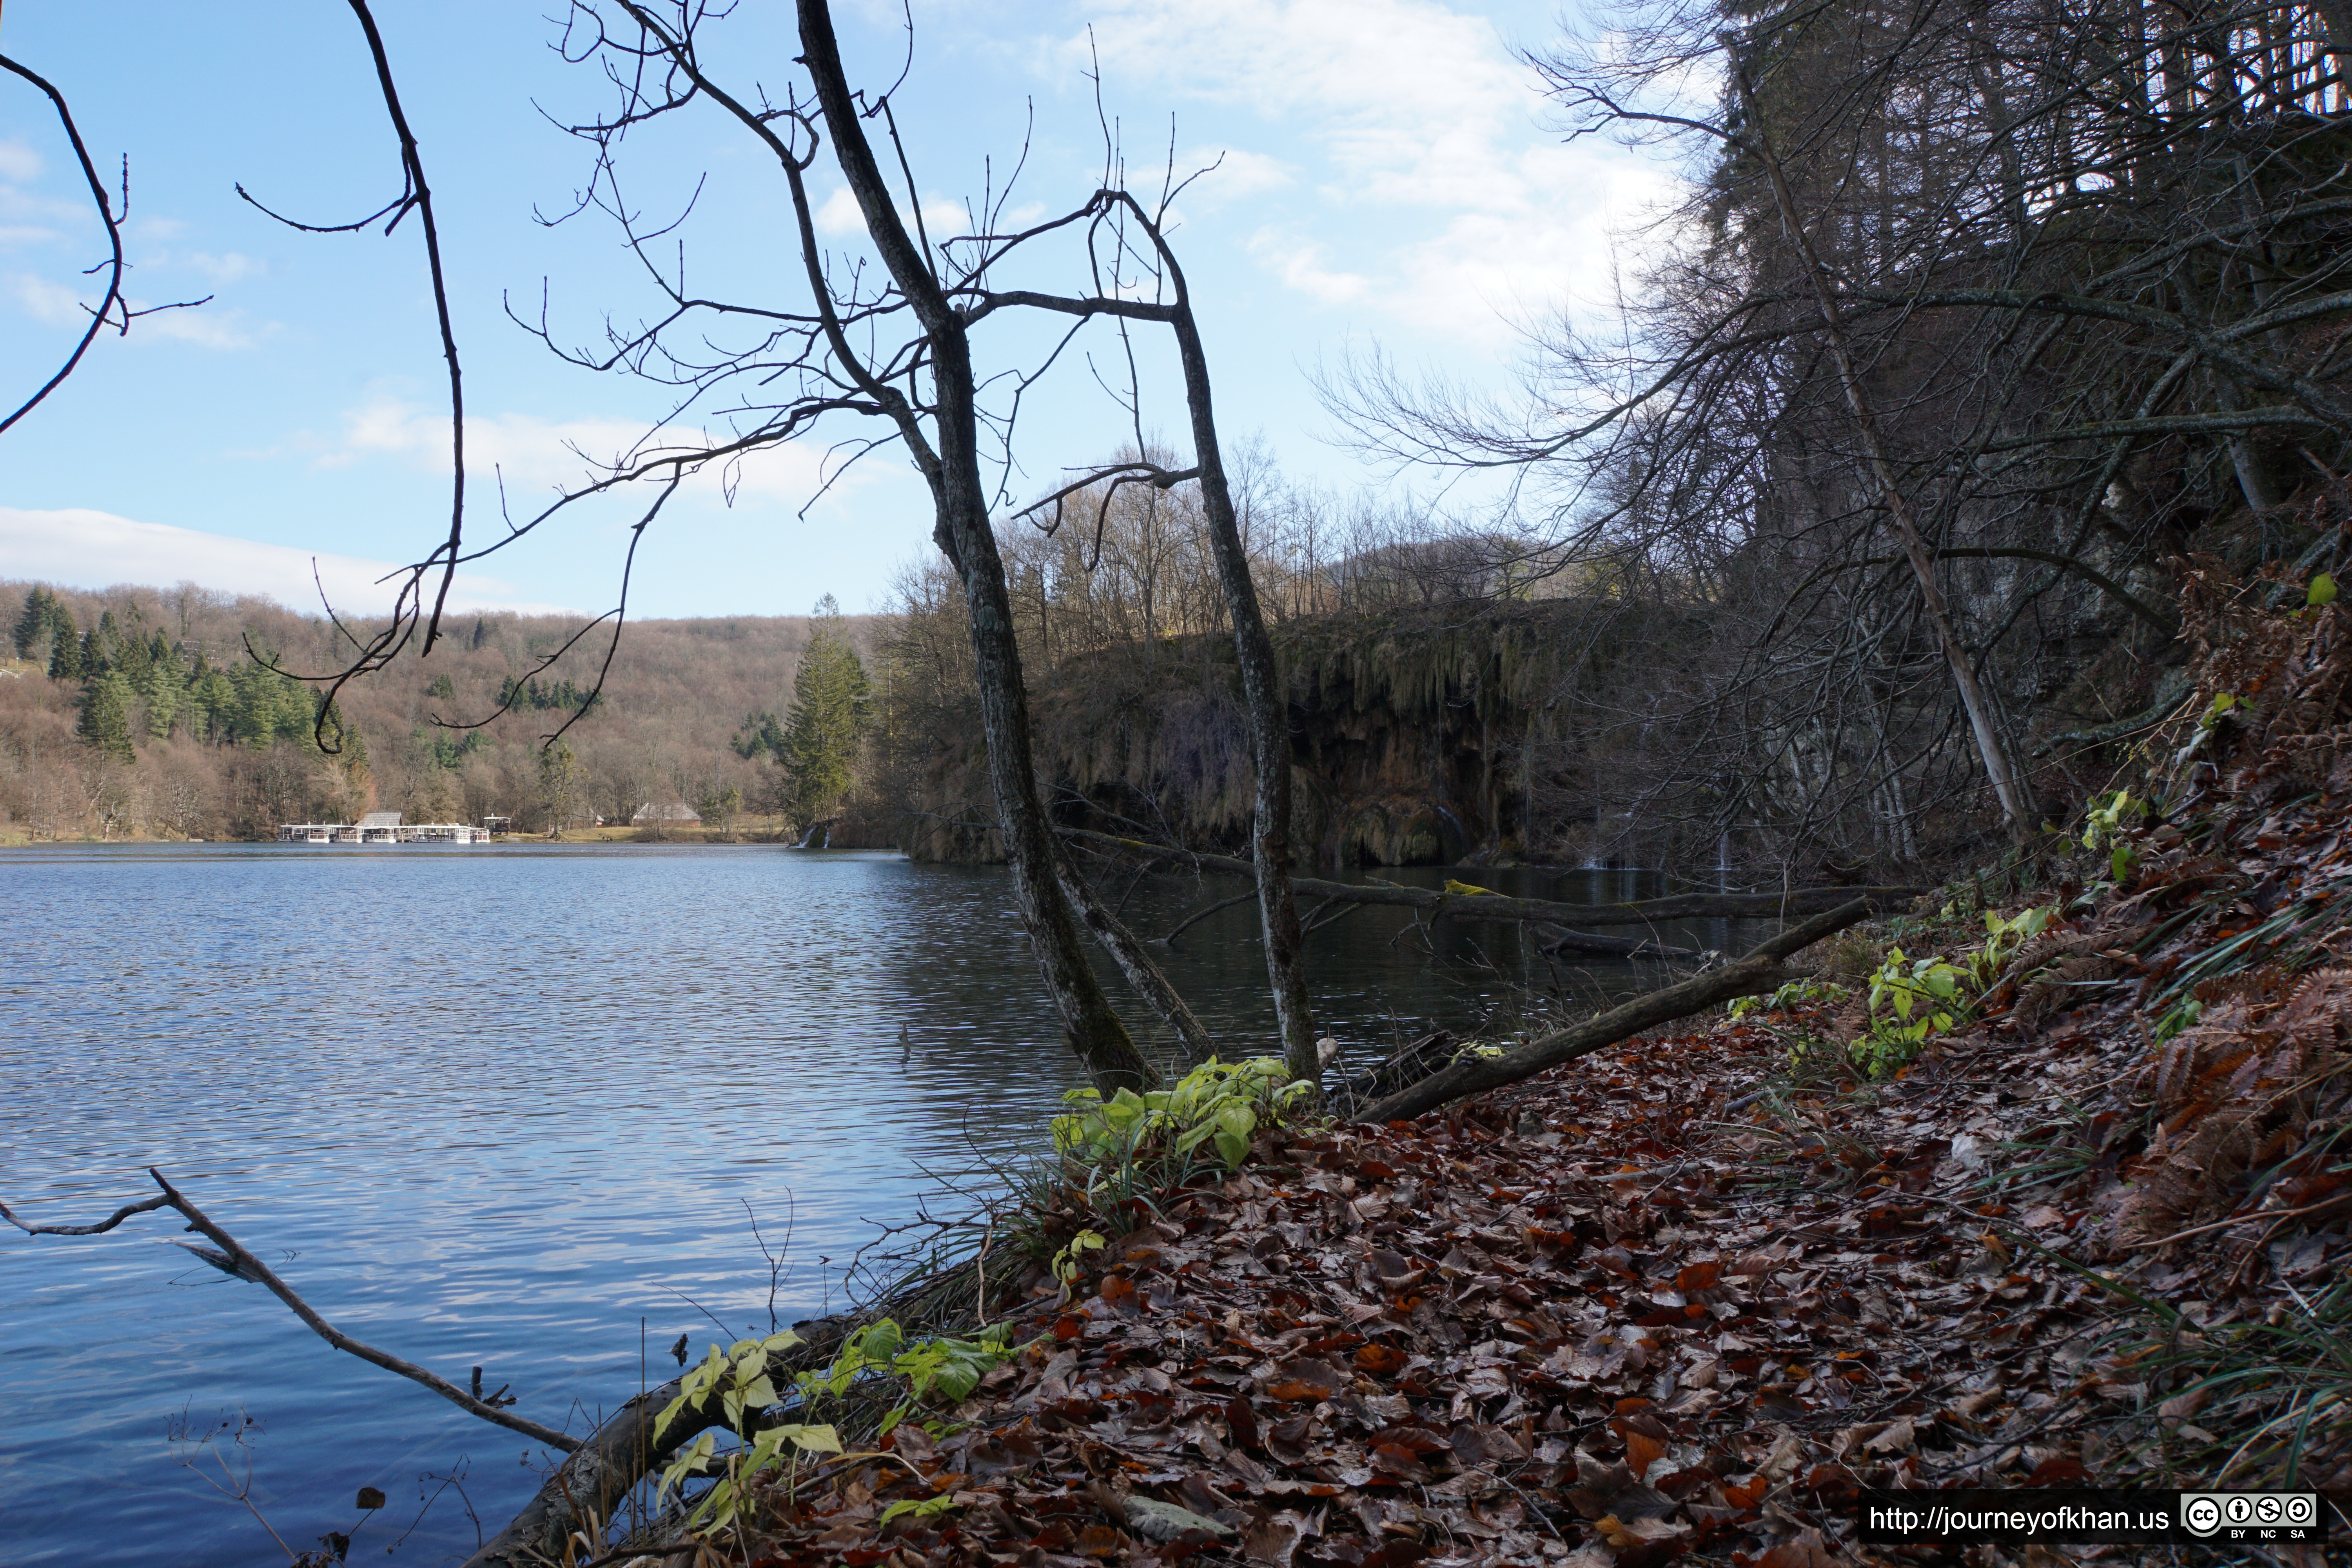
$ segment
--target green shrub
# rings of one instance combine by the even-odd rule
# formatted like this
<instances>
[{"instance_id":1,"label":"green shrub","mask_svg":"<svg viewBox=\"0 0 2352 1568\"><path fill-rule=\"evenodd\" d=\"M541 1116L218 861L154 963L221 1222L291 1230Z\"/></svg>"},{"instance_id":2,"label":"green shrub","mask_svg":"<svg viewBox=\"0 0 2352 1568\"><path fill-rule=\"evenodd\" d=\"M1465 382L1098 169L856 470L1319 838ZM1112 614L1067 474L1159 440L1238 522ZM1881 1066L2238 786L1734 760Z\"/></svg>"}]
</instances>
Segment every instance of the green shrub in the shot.
<instances>
[{"instance_id":1,"label":"green shrub","mask_svg":"<svg viewBox=\"0 0 2352 1568\"><path fill-rule=\"evenodd\" d=\"M1261 1126L1275 1126L1313 1091L1311 1084L1290 1082L1287 1069L1278 1058L1265 1058L1227 1064L1214 1058L1190 1071L1173 1088L1139 1094L1122 1088L1107 1100L1093 1088L1070 1090L1064 1100L1086 1108L1052 1121L1055 1147L1061 1155L1098 1170L1156 1155L1190 1156L1204 1143L1211 1144L1229 1169L1237 1169L1246 1157L1252 1137Z\"/></svg>"}]
</instances>

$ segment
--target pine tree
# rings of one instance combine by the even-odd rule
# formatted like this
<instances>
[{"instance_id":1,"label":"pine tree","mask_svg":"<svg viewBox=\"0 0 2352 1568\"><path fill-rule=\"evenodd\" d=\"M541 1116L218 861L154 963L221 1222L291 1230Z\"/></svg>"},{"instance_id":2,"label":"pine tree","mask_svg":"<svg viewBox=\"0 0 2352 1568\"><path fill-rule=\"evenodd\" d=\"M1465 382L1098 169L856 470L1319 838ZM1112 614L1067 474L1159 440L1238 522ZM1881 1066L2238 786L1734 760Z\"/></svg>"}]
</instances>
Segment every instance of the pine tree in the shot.
<instances>
[{"instance_id":1,"label":"pine tree","mask_svg":"<svg viewBox=\"0 0 2352 1568\"><path fill-rule=\"evenodd\" d=\"M810 641L800 657L781 757L790 776L794 814L804 823L820 819L835 810L851 787L858 742L866 727L868 685L863 666L848 639L836 601L828 594L815 606Z\"/></svg>"},{"instance_id":2,"label":"pine tree","mask_svg":"<svg viewBox=\"0 0 2352 1568\"><path fill-rule=\"evenodd\" d=\"M126 764L135 759L130 727L130 711L136 696L125 676L110 670L88 682L82 695L80 721L77 731L85 741Z\"/></svg>"},{"instance_id":3,"label":"pine tree","mask_svg":"<svg viewBox=\"0 0 2352 1568\"><path fill-rule=\"evenodd\" d=\"M190 686L195 714L195 728L201 739L216 743L227 743L234 740L238 693L227 675L218 668L203 669Z\"/></svg>"},{"instance_id":4,"label":"pine tree","mask_svg":"<svg viewBox=\"0 0 2352 1568\"><path fill-rule=\"evenodd\" d=\"M166 650L164 656L152 661L136 686L146 706L146 730L155 739L167 739L177 722L188 694L178 659Z\"/></svg>"},{"instance_id":5,"label":"pine tree","mask_svg":"<svg viewBox=\"0 0 2352 1568\"><path fill-rule=\"evenodd\" d=\"M49 634L57 602L45 585L37 584L29 591L23 609L13 628L13 641L18 658L31 658L34 650Z\"/></svg>"},{"instance_id":6,"label":"pine tree","mask_svg":"<svg viewBox=\"0 0 2352 1568\"><path fill-rule=\"evenodd\" d=\"M85 671L82 658L82 644L76 632L70 612L62 605L53 601L51 626L52 647L48 675L51 679L79 682L84 679Z\"/></svg>"}]
</instances>

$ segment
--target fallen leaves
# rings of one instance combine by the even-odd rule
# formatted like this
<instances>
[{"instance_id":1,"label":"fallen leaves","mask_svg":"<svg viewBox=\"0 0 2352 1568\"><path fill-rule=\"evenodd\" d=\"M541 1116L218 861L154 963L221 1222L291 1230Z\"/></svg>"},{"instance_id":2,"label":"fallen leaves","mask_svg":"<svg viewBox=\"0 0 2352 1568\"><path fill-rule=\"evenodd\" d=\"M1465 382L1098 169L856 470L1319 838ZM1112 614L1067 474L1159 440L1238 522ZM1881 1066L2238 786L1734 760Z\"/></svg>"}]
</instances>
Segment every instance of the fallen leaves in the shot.
<instances>
[{"instance_id":1,"label":"fallen leaves","mask_svg":"<svg viewBox=\"0 0 2352 1568\"><path fill-rule=\"evenodd\" d=\"M1038 1340L935 1439L902 1425L896 1450L924 1479L877 1463L772 1494L751 1561L774 1568L888 1562L894 1568L1074 1568L1097 1563L1250 1561L1277 1568L1646 1568L1682 1558L1753 1568L1818 1568L1854 1559L1853 1505L1859 1487L2075 1486L2134 1473L2136 1432L2211 1440L2215 1407L2188 1394L2184 1359L2277 1319L2288 1285L2341 1268L2347 1083L2333 1041L2352 1017L2352 978L2306 983L2282 955L2301 941L2305 969L2334 963L2320 942L2352 869L2332 795L2284 805L2216 785L2199 819L2143 828L2137 883L2077 909L2021 951L1985 1022L1946 1037L1895 1084L1794 1083L1783 1032L1827 1020L1754 1013L1682 1037L1637 1040L1417 1123L1259 1136L1253 1163L1217 1184L1157 1194L1129 1233L1086 1259L1072 1299L1039 1267L1019 1331ZM2215 1225L2195 1240L2131 1252L2117 1216L2221 1113L2260 1102L2215 1182L2201 1166L2176 1216ZM2117 1312L2137 1298L2174 1303L2181 1323L2164 1343L2136 1342ZM2155 1022L2185 996L2212 1019L2149 1059ZM874 1522L890 1500L947 1490L952 1513ZM2321 1449L2318 1485L2352 1485L2345 1456Z\"/></svg>"}]
</instances>

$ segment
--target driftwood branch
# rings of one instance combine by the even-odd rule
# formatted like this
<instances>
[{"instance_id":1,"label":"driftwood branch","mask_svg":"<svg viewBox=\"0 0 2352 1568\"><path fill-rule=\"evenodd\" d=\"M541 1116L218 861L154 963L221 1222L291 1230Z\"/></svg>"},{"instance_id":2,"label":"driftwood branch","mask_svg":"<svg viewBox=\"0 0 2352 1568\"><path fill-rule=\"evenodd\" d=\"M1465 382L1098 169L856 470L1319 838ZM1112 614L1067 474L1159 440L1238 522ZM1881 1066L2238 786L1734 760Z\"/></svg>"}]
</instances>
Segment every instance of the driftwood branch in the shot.
<instances>
[{"instance_id":1,"label":"driftwood branch","mask_svg":"<svg viewBox=\"0 0 2352 1568\"><path fill-rule=\"evenodd\" d=\"M148 1172L162 1191L161 1195L123 1206L105 1220L90 1226L32 1226L0 1205L0 1215L31 1235L88 1236L108 1232L133 1215L169 1206L188 1219L189 1226L217 1244L219 1251L179 1244L224 1272L260 1284L285 1303L308 1327L332 1346L425 1386L470 1413L562 1451L581 1448L581 1440L475 1397L427 1370L352 1338L332 1326L245 1246L200 1210L156 1169Z\"/></svg>"},{"instance_id":2,"label":"driftwood branch","mask_svg":"<svg viewBox=\"0 0 2352 1568\"><path fill-rule=\"evenodd\" d=\"M1433 918L1506 922L1539 921L1570 926L1647 924L1663 921L1696 918L1776 919L1818 912L1860 898L1885 906L1916 897L1924 889L1908 887L1834 888L1766 893L1696 893L1639 901L1591 905L1511 897L1489 893L1450 893L1389 883L1356 884L1296 877L1292 883L1299 893L1345 902L1388 905L1430 910ZM1089 830L1058 828L1065 837L1168 863L1244 877L1255 875L1250 861L1225 855L1192 851Z\"/></svg>"},{"instance_id":3,"label":"driftwood branch","mask_svg":"<svg viewBox=\"0 0 2352 1568\"><path fill-rule=\"evenodd\" d=\"M1646 994L1571 1027L1553 1033L1496 1058L1465 1058L1361 1110L1358 1119L1370 1124L1408 1120L1466 1096L1517 1082L1555 1066L1612 1045L1654 1026L1677 1019L1731 998L1772 990L1790 977L1780 963L1798 950L1865 919L1879 905L1864 896L1780 933L1727 967Z\"/></svg>"},{"instance_id":4,"label":"driftwood branch","mask_svg":"<svg viewBox=\"0 0 2352 1568\"><path fill-rule=\"evenodd\" d=\"M1598 956L1686 961L1698 961L1709 956L1706 952L1633 938L1615 937L1548 927L1540 951L1548 954L1569 952Z\"/></svg>"}]
</instances>

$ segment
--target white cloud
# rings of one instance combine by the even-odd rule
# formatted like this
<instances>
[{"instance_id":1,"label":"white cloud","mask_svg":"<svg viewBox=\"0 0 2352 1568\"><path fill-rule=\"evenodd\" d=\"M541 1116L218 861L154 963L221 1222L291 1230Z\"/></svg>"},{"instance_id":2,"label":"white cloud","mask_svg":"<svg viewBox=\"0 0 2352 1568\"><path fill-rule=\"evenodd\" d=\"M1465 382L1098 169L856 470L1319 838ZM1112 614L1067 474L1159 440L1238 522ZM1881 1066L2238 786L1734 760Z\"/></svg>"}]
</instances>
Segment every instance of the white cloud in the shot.
<instances>
[{"instance_id":1,"label":"white cloud","mask_svg":"<svg viewBox=\"0 0 2352 1568\"><path fill-rule=\"evenodd\" d=\"M1287 231L1271 227L1260 230L1249 242L1250 253L1276 273L1287 286L1307 293L1327 304L1349 304L1364 299L1373 291L1373 280L1359 273L1333 271L1322 264L1328 253L1325 246L1300 239Z\"/></svg>"},{"instance_id":2,"label":"white cloud","mask_svg":"<svg viewBox=\"0 0 2352 1568\"><path fill-rule=\"evenodd\" d=\"M30 274L14 274L7 280L9 288L26 314L46 324L85 324L89 315L74 289Z\"/></svg>"},{"instance_id":3,"label":"white cloud","mask_svg":"<svg viewBox=\"0 0 2352 1568\"><path fill-rule=\"evenodd\" d=\"M0 555L11 575L94 588L126 583L164 586L185 581L225 593L267 595L298 610L316 610L321 584L338 613L383 614L391 607L395 585L376 581L397 569L392 563L297 549L134 520L89 509L34 510L0 507ZM452 588L450 608L468 610L504 609L528 614L577 614L567 607L522 600L512 584L492 577L459 573Z\"/></svg>"},{"instance_id":4,"label":"white cloud","mask_svg":"<svg viewBox=\"0 0 2352 1568\"><path fill-rule=\"evenodd\" d=\"M181 258L183 264L205 276L216 285L227 285L265 271L264 264L240 253L231 252L216 257L202 252L193 252Z\"/></svg>"},{"instance_id":5,"label":"white cloud","mask_svg":"<svg viewBox=\"0 0 2352 1568\"><path fill-rule=\"evenodd\" d=\"M253 347L257 334L247 325L242 310L206 305L184 309L163 310L134 320L130 335L134 342L147 336L220 350L239 350ZM142 309L142 301L132 300L133 311Z\"/></svg>"},{"instance_id":6,"label":"white cloud","mask_svg":"<svg viewBox=\"0 0 2352 1568\"><path fill-rule=\"evenodd\" d=\"M1510 337L1510 319L1605 300L1621 238L1676 193L1676 182L1664 167L1594 142L1564 146L1539 127L1538 84L1485 17L1421 0L1111 0L1095 20L1092 37L1110 82L1147 83L1264 119L1319 159L1299 170L1246 153L1228 158L1244 188L1218 191L1219 175L1194 188L1225 200L1288 182L1310 184L1320 208L1312 218L1295 208L1252 237L1251 253L1283 283L1327 304L1364 305L1426 331L1492 343ZM1087 39L1065 44L1064 69L1085 60Z\"/></svg>"},{"instance_id":7,"label":"white cloud","mask_svg":"<svg viewBox=\"0 0 2352 1568\"><path fill-rule=\"evenodd\" d=\"M252 347L258 337L275 329L273 325L253 330L241 310L212 305L167 310L135 317L129 335L131 342L162 340L218 350L239 350ZM30 274L13 274L6 279L6 286L26 313L45 324L85 328L94 302L69 287ZM146 302L134 298L130 303L134 313L146 309Z\"/></svg>"},{"instance_id":8,"label":"white cloud","mask_svg":"<svg viewBox=\"0 0 2352 1568\"><path fill-rule=\"evenodd\" d=\"M812 221L820 234L838 239L861 238L866 234L863 213L853 193L845 185L836 189L816 206ZM962 205L935 196L925 201L921 208L923 222L933 243L967 233L971 220Z\"/></svg>"},{"instance_id":9,"label":"white cloud","mask_svg":"<svg viewBox=\"0 0 2352 1568\"><path fill-rule=\"evenodd\" d=\"M651 431L641 422L606 416L554 422L530 414L511 413L467 418L466 428L467 470L487 483L494 468L518 502L537 510L533 496L574 488L600 476L600 466L655 457L662 450L703 443L702 432L670 427ZM397 399L381 398L346 414L341 441L318 460L324 467L342 467L368 456L394 457L429 471L446 472L451 452L447 415ZM687 489L716 494L725 485L737 494L798 506L814 494L823 482L824 454L819 446L803 440L746 456L727 473L717 466L688 480Z\"/></svg>"},{"instance_id":10,"label":"white cloud","mask_svg":"<svg viewBox=\"0 0 2352 1568\"><path fill-rule=\"evenodd\" d=\"M1296 184L1297 172L1292 165L1276 157L1240 149L1199 148L1179 154L1174 163L1177 178L1182 179L1197 171L1206 171L1186 187L1184 197L1186 204L1207 211L1228 201Z\"/></svg>"},{"instance_id":11,"label":"white cloud","mask_svg":"<svg viewBox=\"0 0 2352 1568\"><path fill-rule=\"evenodd\" d=\"M820 234L838 237L864 234L864 221L860 207L853 193L845 185L835 190L817 208L814 216L814 224Z\"/></svg>"},{"instance_id":12,"label":"white cloud","mask_svg":"<svg viewBox=\"0 0 2352 1568\"><path fill-rule=\"evenodd\" d=\"M0 178L14 182L28 182L39 178L45 164L37 153L20 140L11 139L0 142Z\"/></svg>"}]
</instances>

